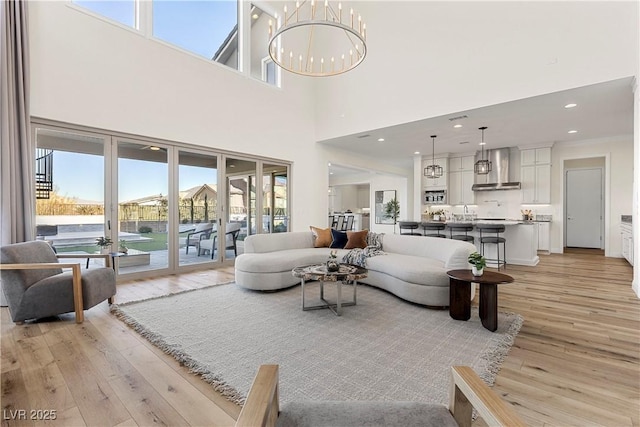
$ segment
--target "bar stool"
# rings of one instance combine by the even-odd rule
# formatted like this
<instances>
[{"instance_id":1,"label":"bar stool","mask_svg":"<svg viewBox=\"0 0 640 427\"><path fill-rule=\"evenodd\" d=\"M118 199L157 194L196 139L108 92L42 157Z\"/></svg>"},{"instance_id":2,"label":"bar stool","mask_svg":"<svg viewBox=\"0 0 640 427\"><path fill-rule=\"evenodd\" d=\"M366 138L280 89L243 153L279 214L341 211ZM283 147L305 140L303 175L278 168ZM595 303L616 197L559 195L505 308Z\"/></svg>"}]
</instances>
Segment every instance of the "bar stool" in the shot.
<instances>
[{"instance_id":1,"label":"bar stool","mask_svg":"<svg viewBox=\"0 0 640 427\"><path fill-rule=\"evenodd\" d=\"M506 267L506 239L499 235L505 231L505 226L498 224L476 224L476 229L478 229L481 246L481 253L484 257L484 244L496 244L497 259L487 259L487 261L497 261L498 269L499 271L502 264ZM503 246L503 258L501 261L499 246L501 242Z\"/></svg>"},{"instance_id":2,"label":"bar stool","mask_svg":"<svg viewBox=\"0 0 640 427\"><path fill-rule=\"evenodd\" d=\"M450 232L450 238L456 240L460 240L469 242L474 243L474 237L467 234L474 229L473 225L468 223L458 223L456 224L448 224L447 226ZM460 234L453 234L454 232Z\"/></svg>"},{"instance_id":3,"label":"bar stool","mask_svg":"<svg viewBox=\"0 0 640 427\"><path fill-rule=\"evenodd\" d=\"M413 231L419 228L420 224L419 222L407 221L399 221L399 227L401 236L402 235L418 235L420 234ZM409 230L409 232L403 232L403 230Z\"/></svg>"},{"instance_id":4,"label":"bar stool","mask_svg":"<svg viewBox=\"0 0 640 427\"><path fill-rule=\"evenodd\" d=\"M446 234L442 234L439 232L445 229L445 224L437 222L423 222L421 225L424 231L424 235L430 237L446 238ZM435 231L435 233L428 233L428 231Z\"/></svg>"}]
</instances>

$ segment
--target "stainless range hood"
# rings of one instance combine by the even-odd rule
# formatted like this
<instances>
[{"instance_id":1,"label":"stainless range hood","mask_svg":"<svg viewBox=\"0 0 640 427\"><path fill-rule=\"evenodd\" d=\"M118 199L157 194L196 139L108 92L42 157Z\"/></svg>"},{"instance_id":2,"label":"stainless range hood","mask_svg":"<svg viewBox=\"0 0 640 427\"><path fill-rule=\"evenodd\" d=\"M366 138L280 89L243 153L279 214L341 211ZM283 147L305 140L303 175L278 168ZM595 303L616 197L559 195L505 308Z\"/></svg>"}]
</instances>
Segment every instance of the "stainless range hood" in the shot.
<instances>
[{"instance_id":1,"label":"stainless range hood","mask_svg":"<svg viewBox=\"0 0 640 427\"><path fill-rule=\"evenodd\" d=\"M475 183L472 187L473 191L513 190L522 188L520 182L511 181L509 162L510 148L499 148L501 149L487 150L484 157L492 162L492 171L487 175L475 175ZM480 160L481 152L476 153L476 161Z\"/></svg>"}]
</instances>

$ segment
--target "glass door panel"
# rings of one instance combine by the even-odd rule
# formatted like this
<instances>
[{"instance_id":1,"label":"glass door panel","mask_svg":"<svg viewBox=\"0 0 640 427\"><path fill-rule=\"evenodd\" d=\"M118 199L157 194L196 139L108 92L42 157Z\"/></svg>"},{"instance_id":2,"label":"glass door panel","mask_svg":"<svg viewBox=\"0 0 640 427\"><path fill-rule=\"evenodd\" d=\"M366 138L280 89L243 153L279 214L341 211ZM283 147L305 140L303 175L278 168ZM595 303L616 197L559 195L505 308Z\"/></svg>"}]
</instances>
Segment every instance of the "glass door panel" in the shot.
<instances>
[{"instance_id":1,"label":"glass door panel","mask_svg":"<svg viewBox=\"0 0 640 427\"><path fill-rule=\"evenodd\" d=\"M217 249L218 213L218 187L217 183L218 165L218 156L179 151L178 180L179 185L178 204L178 219L179 265L184 265L201 263L219 259L219 253Z\"/></svg>"},{"instance_id":2,"label":"glass door panel","mask_svg":"<svg viewBox=\"0 0 640 427\"><path fill-rule=\"evenodd\" d=\"M115 259L120 274L168 268L168 236L167 232L168 216L168 174L167 149L163 147L148 145L143 142L117 141L118 207L118 247L122 252L126 246L126 256L120 256Z\"/></svg>"},{"instance_id":3,"label":"glass door panel","mask_svg":"<svg viewBox=\"0 0 640 427\"><path fill-rule=\"evenodd\" d=\"M243 246L242 242L249 235L257 233L256 202L255 180L256 172L256 162L237 158L225 158L225 171L227 179L227 199L226 222L225 226L229 230L239 227L236 238L236 247L231 249L233 236L226 232L225 239L227 248L225 250L226 258L233 258L236 253L241 253Z\"/></svg>"},{"instance_id":4,"label":"glass door panel","mask_svg":"<svg viewBox=\"0 0 640 427\"><path fill-rule=\"evenodd\" d=\"M263 201L263 232L268 233L287 232L289 227L288 204L288 170L287 166L274 164L263 163L263 181L262 185L263 189L262 195Z\"/></svg>"},{"instance_id":5,"label":"glass door panel","mask_svg":"<svg viewBox=\"0 0 640 427\"><path fill-rule=\"evenodd\" d=\"M57 252L83 254L100 252L100 248L96 245L96 238L109 235L105 225L105 161L104 154L106 137L79 132L35 127L36 151L36 239L49 241ZM101 260L92 260L91 264L101 264Z\"/></svg>"}]
</instances>

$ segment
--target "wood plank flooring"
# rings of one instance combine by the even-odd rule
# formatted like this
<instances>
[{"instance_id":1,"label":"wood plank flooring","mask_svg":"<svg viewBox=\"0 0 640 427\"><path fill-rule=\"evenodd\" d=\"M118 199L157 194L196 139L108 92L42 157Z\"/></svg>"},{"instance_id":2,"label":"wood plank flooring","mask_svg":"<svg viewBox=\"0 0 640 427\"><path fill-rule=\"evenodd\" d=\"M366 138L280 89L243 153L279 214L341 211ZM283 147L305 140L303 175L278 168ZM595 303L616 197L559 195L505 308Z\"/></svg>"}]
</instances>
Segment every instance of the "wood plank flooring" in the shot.
<instances>
[{"instance_id":1,"label":"wood plank flooring","mask_svg":"<svg viewBox=\"0 0 640 427\"><path fill-rule=\"evenodd\" d=\"M514 284L499 286L500 310L520 313L526 320L496 379L494 390L513 405L522 418L531 426L640 426L640 303L631 290L632 270L626 261L589 253L572 253L563 255L543 255L537 267L508 266L506 272L515 278ZM87 311L84 324L75 325L73 314L60 316L59 320L16 326L11 322L7 308L0 309L2 426L58 425L66 426L232 426L240 408L213 391L211 387L109 314L107 303ZM119 284L116 302L137 300L233 280L233 267ZM55 410L55 420L41 420L48 414L50 419Z\"/></svg>"}]
</instances>

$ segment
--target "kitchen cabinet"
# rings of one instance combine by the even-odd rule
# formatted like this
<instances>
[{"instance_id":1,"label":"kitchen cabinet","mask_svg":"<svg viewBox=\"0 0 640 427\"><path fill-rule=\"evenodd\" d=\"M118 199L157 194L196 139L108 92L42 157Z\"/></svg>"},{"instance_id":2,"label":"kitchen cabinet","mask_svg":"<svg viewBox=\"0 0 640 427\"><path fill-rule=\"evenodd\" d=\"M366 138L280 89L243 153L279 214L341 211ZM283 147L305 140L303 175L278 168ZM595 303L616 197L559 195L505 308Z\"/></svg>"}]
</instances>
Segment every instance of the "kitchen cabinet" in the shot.
<instances>
[{"instance_id":1,"label":"kitchen cabinet","mask_svg":"<svg viewBox=\"0 0 640 427\"><path fill-rule=\"evenodd\" d=\"M448 158L436 158L435 161L432 158L422 160L423 180L423 185L424 189L441 188L443 189L447 187L448 173ZM442 177L438 178L428 178L424 176L424 168L435 163L443 168L443 173Z\"/></svg>"},{"instance_id":2,"label":"kitchen cabinet","mask_svg":"<svg viewBox=\"0 0 640 427\"><path fill-rule=\"evenodd\" d=\"M551 164L551 147L541 147L543 148L523 149L521 151L521 166L530 166L538 164Z\"/></svg>"},{"instance_id":3,"label":"kitchen cabinet","mask_svg":"<svg viewBox=\"0 0 640 427\"><path fill-rule=\"evenodd\" d=\"M474 161L475 157L473 155L469 156L453 157L449 159L449 171L450 173L458 171L473 171L474 165Z\"/></svg>"},{"instance_id":4,"label":"kitchen cabinet","mask_svg":"<svg viewBox=\"0 0 640 427\"><path fill-rule=\"evenodd\" d=\"M475 204L475 193L471 190L474 183L474 175L473 171L457 171L449 173L448 200L449 204L454 205Z\"/></svg>"},{"instance_id":5,"label":"kitchen cabinet","mask_svg":"<svg viewBox=\"0 0 640 427\"><path fill-rule=\"evenodd\" d=\"M545 147L546 148L525 149L521 150L521 185L522 203L533 204L551 204L551 148Z\"/></svg>"},{"instance_id":6,"label":"kitchen cabinet","mask_svg":"<svg viewBox=\"0 0 640 427\"><path fill-rule=\"evenodd\" d=\"M460 157L453 157L449 159L449 174L448 197L448 203L454 205L475 204L475 193L471 190L474 183L474 174L473 170L474 164L474 156L462 156Z\"/></svg>"},{"instance_id":7,"label":"kitchen cabinet","mask_svg":"<svg viewBox=\"0 0 640 427\"><path fill-rule=\"evenodd\" d=\"M543 251L550 252L550 222L537 222L538 230L538 250Z\"/></svg>"},{"instance_id":8,"label":"kitchen cabinet","mask_svg":"<svg viewBox=\"0 0 640 427\"><path fill-rule=\"evenodd\" d=\"M632 228L631 224L622 223L620 228L621 232L622 252L622 256L633 266L633 258L634 252L633 239Z\"/></svg>"}]
</instances>

